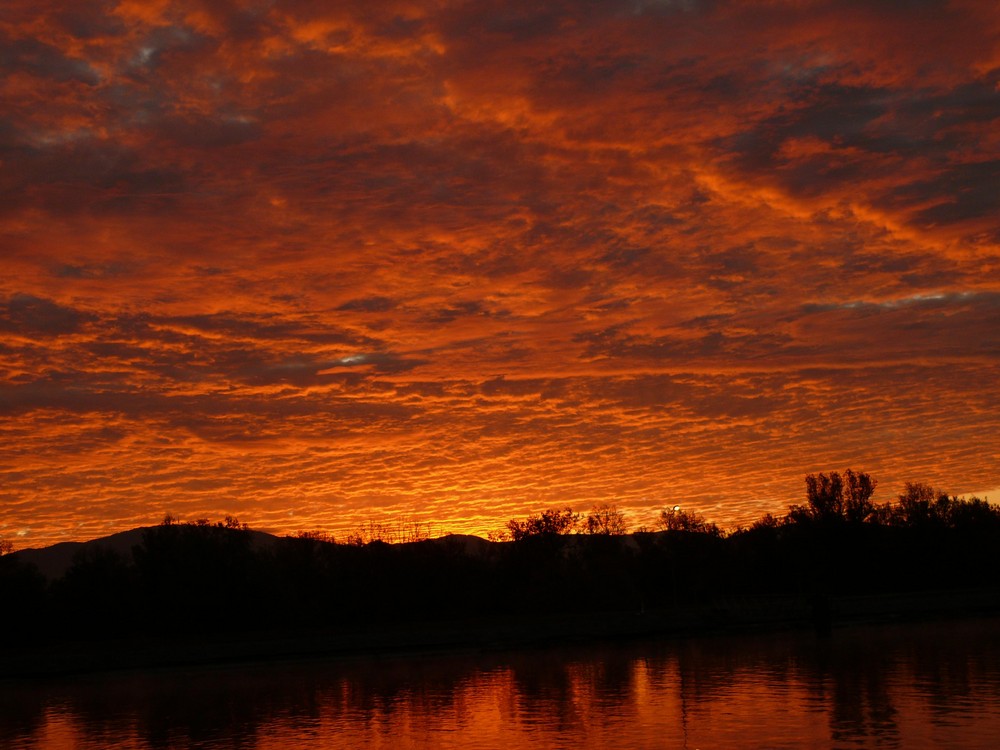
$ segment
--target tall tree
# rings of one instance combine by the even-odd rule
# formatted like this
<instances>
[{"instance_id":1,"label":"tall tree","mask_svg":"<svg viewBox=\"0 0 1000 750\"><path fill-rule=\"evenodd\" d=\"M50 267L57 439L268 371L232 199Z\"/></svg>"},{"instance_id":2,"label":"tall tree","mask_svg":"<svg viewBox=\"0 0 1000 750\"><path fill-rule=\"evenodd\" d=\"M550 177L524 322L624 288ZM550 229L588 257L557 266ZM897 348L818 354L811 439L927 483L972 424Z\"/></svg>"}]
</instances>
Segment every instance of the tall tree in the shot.
<instances>
[{"instance_id":1,"label":"tall tree","mask_svg":"<svg viewBox=\"0 0 1000 750\"><path fill-rule=\"evenodd\" d=\"M846 518L849 522L858 523L868 521L875 511L875 506L871 500L878 482L865 472L857 472L847 469L844 474L844 482L843 511Z\"/></svg>"},{"instance_id":2,"label":"tall tree","mask_svg":"<svg viewBox=\"0 0 1000 750\"><path fill-rule=\"evenodd\" d=\"M828 475L822 473L815 475L811 474L806 476L807 497L810 515L817 520L829 520L843 517L844 507L843 480L839 473L832 472Z\"/></svg>"},{"instance_id":3,"label":"tall tree","mask_svg":"<svg viewBox=\"0 0 1000 750\"><path fill-rule=\"evenodd\" d=\"M584 533L595 535L623 535L628 533L628 525L623 513L611 504L595 505L583 522L582 529Z\"/></svg>"},{"instance_id":4,"label":"tall tree","mask_svg":"<svg viewBox=\"0 0 1000 750\"><path fill-rule=\"evenodd\" d=\"M571 508L566 507L562 509L549 509L544 511L539 515L533 515L522 521L515 519L508 521L506 525L511 537L514 541L537 536L555 536L568 533L574 529L580 518L578 514L573 512Z\"/></svg>"}]
</instances>

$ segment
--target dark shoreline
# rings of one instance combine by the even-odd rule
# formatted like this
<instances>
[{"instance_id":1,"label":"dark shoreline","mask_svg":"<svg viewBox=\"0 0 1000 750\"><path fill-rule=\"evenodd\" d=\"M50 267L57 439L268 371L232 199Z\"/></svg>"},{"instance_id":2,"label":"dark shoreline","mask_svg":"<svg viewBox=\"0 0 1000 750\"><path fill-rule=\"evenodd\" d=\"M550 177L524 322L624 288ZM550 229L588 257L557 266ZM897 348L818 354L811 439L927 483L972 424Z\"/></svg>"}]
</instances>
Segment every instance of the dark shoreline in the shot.
<instances>
[{"instance_id":1,"label":"dark shoreline","mask_svg":"<svg viewBox=\"0 0 1000 750\"><path fill-rule=\"evenodd\" d=\"M174 637L142 637L93 642L63 642L16 649L9 644L0 651L0 681L59 678L113 672L292 661L307 659L376 659L389 656L460 652L486 652L653 638L694 638L729 634L813 630L823 636L842 626L942 620L961 620L1000 615L1000 588L829 597L825 600L796 597L735 597L706 604L643 612L618 612L487 618L328 630L271 631L254 633L189 635Z\"/></svg>"}]
</instances>

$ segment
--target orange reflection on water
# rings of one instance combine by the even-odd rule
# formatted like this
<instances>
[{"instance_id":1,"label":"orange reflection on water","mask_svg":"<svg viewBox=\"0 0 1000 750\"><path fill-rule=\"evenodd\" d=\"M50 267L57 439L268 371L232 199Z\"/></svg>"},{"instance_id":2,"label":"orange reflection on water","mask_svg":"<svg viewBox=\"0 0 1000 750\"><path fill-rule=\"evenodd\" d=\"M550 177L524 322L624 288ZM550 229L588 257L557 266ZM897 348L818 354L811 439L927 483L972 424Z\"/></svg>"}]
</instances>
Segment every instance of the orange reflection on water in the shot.
<instances>
[{"instance_id":1,"label":"orange reflection on water","mask_svg":"<svg viewBox=\"0 0 1000 750\"><path fill-rule=\"evenodd\" d=\"M1000 621L841 629L828 638L798 633L496 653L422 656L319 663L280 664L116 675L0 688L5 711L0 718L0 746L17 750L164 750L185 747L267 750L342 747L393 748L502 748L509 750L580 747L790 747L874 746L895 748L988 747L1000 730Z\"/></svg>"}]
</instances>

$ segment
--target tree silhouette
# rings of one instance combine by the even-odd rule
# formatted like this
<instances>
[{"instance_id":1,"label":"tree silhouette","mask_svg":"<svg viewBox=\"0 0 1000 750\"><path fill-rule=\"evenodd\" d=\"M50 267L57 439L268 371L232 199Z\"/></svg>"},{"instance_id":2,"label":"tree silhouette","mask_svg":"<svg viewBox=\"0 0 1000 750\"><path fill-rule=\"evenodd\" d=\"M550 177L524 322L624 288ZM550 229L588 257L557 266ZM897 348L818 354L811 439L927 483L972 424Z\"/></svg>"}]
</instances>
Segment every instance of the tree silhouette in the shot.
<instances>
[{"instance_id":1,"label":"tree silhouette","mask_svg":"<svg viewBox=\"0 0 1000 750\"><path fill-rule=\"evenodd\" d=\"M721 536L722 532L715 523L710 523L697 513L683 510L677 505L669 509L661 510L656 523L657 528L667 531L681 531L708 534L714 536Z\"/></svg>"},{"instance_id":2,"label":"tree silhouette","mask_svg":"<svg viewBox=\"0 0 1000 750\"><path fill-rule=\"evenodd\" d=\"M848 521L854 523L861 523L869 520L875 511L875 507L871 500L878 482L868 474L863 472L854 473L851 469L847 469L844 474L843 483L844 488L843 507L843 513Z\"/></svg>"},{"instance_id":3,"label":"tree silhouette","mask_svg":"<svg viewBox=\"0 0 1000 750\"><path fill-rule=\"evenodd\" d=\"M594 535L623 535L628 533L628 526L624 514L613 505L607 504L595 505L582 524L583 533Z\"/></svg>"},{"instance_id":4,"label":"tree silhouette","mask_svg":"<svg viewBox=\"0 0 1000 750\"><path fill-rule=\"evenodd\" d=\"M132 554L145 600L143 608L151 619L163 628L201 629L210 630L225 624L229 626L253 619L255 596L258 592L260 556L253 551L250 531L220 525L179 523L172 521L144 530L141 544L133 547Z\"/></svg>"},{"instance_id":5,"label":"tree silhouette","mask_svg":"<svg viewBox=\"0 0 1000 750\"><path fill-rule=\"evenodd\" d=\"M807 506L793 505L789 511L789 520L796 522L816 521L826 523L843 520L853 523L860 523L871 520L878 510L871 500L878 482L868 474L847 469L842 476L839 472L812 474L806 475Z\"/></svg>"},{"instance_id":6,"label":"tree silhouette","mask_svg":"<svg viewBox=\"0 0 1000 750\"><path fill-rule=\"evenodd\" d=\"M906 482L904 493L898 495L898 504L895 509L896 521L902 525L912 527L945 526L949 525L949 517L952 503L946 493L934 490L929 484Z\"/></svg>"},{"instance_id":7,"label":"tree silhouette","mask_svg":"<svg viewBox=\"0 0 1000 750\"><path fill-rule=\"evenodd\" d=\"M842 517L844 509L843 486L843 481L839 473L833 471L829 476L822 473L815 475L810 474L806 476L807 497L809 510L813 518L822 521L826 521Z\"/></svg>"},{"instance_id":8,"label":"tree silhouette","mask_svg":"<svg viewBox=\"0 0 1000 750\"><path fill-rule=\"evenodd\" d=\"M533 537L551 537L570 533L580 520L579 514L574 513L570 507L559 509L548 509L537 515L533 515L522 521L514 519L507 522L507 528L514 542Z\"/></svg>"}]
</instances>

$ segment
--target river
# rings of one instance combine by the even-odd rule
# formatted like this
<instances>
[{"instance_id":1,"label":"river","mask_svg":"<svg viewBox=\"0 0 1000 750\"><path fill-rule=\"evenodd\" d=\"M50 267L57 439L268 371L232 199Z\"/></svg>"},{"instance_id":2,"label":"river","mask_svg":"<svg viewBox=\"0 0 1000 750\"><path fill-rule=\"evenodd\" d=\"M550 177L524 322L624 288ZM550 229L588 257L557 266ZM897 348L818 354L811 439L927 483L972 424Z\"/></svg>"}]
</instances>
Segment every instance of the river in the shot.
<instances>
[{"instance_id":1,"label":"river","mask_svg":"<svg viewBox=\"0 0 1000 750\"><path fill-rule=\"evenodd\" d=\"M185 748L257 750L315 748L484 748L510 750L560 748L991 748L1000 739L1000 619L838 628L828 638L800 632L576 646L490 653L455 653L167 670L0 684L0 747L16 750L155 750Z\"/></svg>"}]
</instances>

